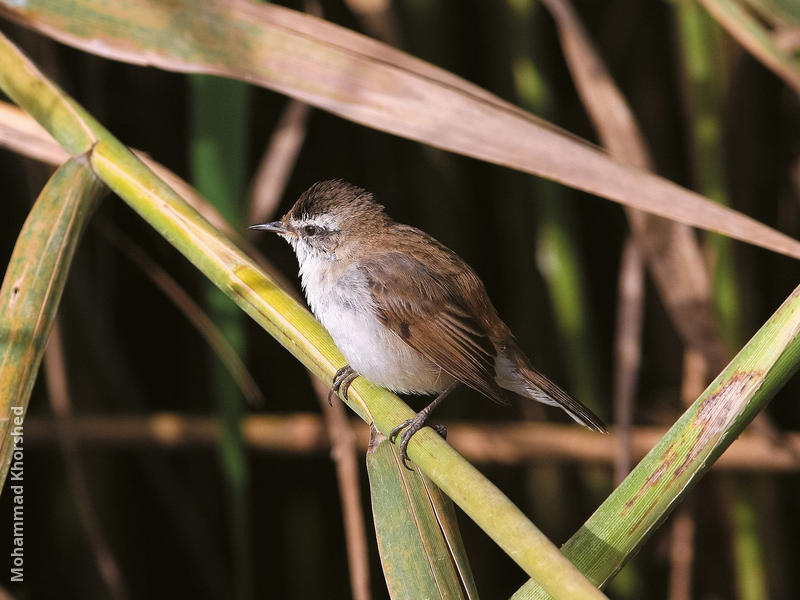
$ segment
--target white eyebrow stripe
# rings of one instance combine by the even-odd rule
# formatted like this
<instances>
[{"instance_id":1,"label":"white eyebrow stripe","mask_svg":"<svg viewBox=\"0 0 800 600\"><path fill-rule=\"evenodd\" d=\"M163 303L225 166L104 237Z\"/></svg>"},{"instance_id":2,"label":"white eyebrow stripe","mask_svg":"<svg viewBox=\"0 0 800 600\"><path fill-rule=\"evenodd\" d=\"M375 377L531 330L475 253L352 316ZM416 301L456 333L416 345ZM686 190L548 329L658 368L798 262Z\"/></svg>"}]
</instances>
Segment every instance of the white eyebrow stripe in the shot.
<instances>
[{"instance_id":1,"label":"white eyebrow stripe","mask_svg":"<svg viewBox=\"0 0 800 600\"><path fill-rule=\"evenodd\" d=\"M298 228L307 225L314 225L327 230L333 230L338 229L338 221L330 214L322 214L309 218L304 215L302 219L291 219L290 223L294 227Z\"/></svg>"}]
</instances>

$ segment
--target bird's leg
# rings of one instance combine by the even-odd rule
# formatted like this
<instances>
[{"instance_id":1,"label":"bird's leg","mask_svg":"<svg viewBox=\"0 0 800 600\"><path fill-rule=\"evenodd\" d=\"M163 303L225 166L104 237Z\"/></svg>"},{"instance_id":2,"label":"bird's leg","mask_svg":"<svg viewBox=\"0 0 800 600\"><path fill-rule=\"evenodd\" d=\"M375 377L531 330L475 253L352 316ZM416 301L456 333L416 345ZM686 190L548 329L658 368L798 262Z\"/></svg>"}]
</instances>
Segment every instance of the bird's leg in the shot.
<instances>
[{"instance_id":1,"label":"bird's leg","mask_svg":"<svg viewBox=\"0 0 800 600\"><path fill-rule=\"evenodd\" d=\"M346 365L339 369L334 376L332 387L328 395L328 402L330 406L332 404L334 396L341 392L344 398L347 398L347 394L351 383L355 379L360 375L353 370L350 365Z\"/></svg>"},{"instance_id":2,"label":"bird's leg","mask_svg":"<svg viewBox=\"0 0 800 600\"><path fill-rule=\"evenodd\" d=\"M431 413L459 383L455 382L442 392L427 406L418 412L414 418L406 420L390 432L389 440L393 443L400 432L400 453L404 466L410 470L412 469L408 464L407 446L412 436L424 426ZM433 427L442 437L446 437L446 428L440 425L434 425Z\"/></svg>"}]
</instances>

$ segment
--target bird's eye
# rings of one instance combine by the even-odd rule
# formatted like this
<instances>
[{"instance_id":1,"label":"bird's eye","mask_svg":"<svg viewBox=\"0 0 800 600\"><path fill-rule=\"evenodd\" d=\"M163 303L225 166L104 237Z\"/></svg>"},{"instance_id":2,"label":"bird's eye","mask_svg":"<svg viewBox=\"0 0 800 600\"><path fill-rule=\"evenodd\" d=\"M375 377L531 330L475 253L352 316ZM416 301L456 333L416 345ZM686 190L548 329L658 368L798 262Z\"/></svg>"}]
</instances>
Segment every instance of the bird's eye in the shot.
<instances>
[{"instance_id":1,"label":"bird's eye","mask_svg":"<svg viewBox=\"0 0 800 600\"><path fill-rule=\"evenodd\" d=\"M313 236L319 233L320 229L318 226L312 225L307 225L303 227L303 229L304 233L308 236Z\"/></svg>"}]
</instances>

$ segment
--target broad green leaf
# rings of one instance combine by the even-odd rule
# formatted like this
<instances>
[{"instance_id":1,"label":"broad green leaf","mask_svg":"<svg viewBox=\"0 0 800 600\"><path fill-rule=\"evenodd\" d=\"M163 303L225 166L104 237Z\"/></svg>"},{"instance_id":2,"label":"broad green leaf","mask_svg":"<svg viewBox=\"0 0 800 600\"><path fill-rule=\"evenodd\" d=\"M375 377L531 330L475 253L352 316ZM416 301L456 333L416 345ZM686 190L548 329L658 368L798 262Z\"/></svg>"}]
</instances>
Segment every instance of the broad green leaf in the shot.
<instances>
[{"instance_id":1,"label":"broad green leaf","mask_svg":"<svg viewBox=\"0 0 800 600\"><path fill-rule=\"evenodd\" d=\"M410 470L404 466L397 450L385 437L373 429L367 456L367 467L370 483L373 513L378 544L385 577L392 600L428 598L457 599L478 597L456 521L452 502L426 477L418 469Z\"/></svg>"},{"instance_id":2,"label":"broad green leaf","mask_svg":"<svg viewBox=\"0 0 800 600\"><path fill-rule=\"evenodd\" d=\"M0 486L6 478L16 442L15 430L21 425L44 351L58 308L71 262L82 231L98 204L104 189L89 167L85 157L72 158L56 171L41 193L22 227L0 288L0 416Z\"/></svg>"}]
</instances>

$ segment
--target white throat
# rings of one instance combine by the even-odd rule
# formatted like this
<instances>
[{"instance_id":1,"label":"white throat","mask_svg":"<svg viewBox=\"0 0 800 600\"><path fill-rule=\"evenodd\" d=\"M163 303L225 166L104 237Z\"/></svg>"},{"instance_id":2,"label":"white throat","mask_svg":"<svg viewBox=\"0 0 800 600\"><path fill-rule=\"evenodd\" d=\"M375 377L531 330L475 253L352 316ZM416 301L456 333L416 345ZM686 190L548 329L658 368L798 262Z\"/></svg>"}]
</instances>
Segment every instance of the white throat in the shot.
<instances>
[{"instance_id":1,"label":"white throat","mask_svg":"<svg viewBox=\"0 0 800 600\"><path fill-rule=\"evenodd\" d=\"M299 266L299 273L302 287L310 307L317 318L324 323L323 313L328 307L340 270L337 259L316 252L309 248L304 243L300 242L296 244L295 251Z\"/></svg>"}]
</instances>

